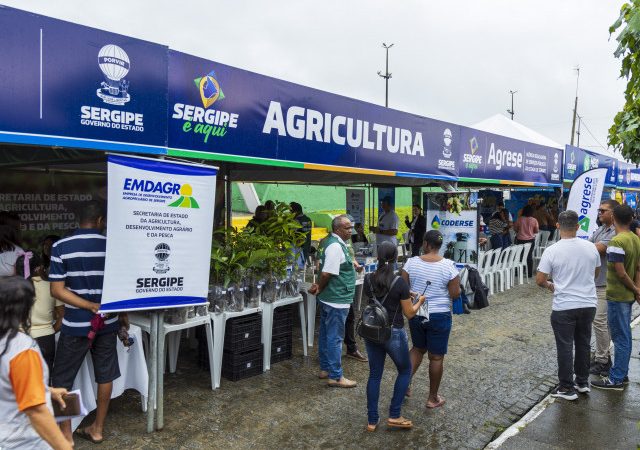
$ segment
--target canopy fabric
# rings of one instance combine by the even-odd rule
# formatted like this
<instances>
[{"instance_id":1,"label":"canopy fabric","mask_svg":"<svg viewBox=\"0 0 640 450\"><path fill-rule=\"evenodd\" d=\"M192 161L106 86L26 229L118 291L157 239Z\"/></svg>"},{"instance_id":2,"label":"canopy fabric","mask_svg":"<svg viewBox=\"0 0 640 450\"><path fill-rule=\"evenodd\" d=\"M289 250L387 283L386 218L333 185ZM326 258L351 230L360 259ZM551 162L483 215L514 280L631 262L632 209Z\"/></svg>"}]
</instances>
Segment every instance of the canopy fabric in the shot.
<instances>
[{"instance_id":1,"label":"canopy fabric","mask_svg":"<svg viewBox=\"0 0 640 450\"><path fill-rule=\"evenodd\" d=\"M564 146L529 128L522 124L512 120L501 114L497 114L470 126L471 128L528 142L553 148L564 149Z\"/></svg>"}]
</instances>

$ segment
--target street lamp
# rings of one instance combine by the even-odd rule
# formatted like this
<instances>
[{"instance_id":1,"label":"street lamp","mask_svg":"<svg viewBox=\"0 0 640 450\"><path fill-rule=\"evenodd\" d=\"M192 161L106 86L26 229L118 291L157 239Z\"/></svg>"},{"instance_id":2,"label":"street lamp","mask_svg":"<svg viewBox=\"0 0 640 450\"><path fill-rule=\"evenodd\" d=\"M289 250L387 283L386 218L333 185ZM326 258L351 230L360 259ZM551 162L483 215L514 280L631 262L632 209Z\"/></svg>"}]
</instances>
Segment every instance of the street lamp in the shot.
<instances>
[{"instance_id":1,"label":"street lamp","mask_svg":"<svg viewBox=\"0 0 640 450\"><path fill-rule=\"evenodd\" d=\"M378 70L378 75L385 79L385 107L388 107L388 87L389 79L393 76L389 71L389 61L388 54L390 48L395 44L388 45L384 43L382 45L386 52L386 67L384 75Z\"/></svg>"}]
</instances>

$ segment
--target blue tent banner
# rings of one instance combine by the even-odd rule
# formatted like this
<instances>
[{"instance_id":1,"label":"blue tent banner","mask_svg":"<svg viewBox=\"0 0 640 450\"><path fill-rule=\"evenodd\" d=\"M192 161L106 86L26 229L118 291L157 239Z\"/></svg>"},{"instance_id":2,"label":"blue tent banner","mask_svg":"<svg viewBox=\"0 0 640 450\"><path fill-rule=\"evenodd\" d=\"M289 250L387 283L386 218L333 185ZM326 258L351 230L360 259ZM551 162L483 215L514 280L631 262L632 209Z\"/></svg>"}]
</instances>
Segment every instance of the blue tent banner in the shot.
<instances>
[{"instance_id":1,"label":"blue tent banner","mask_svg":"<svg viewBox=\"0 0 640 450\"><path fill-rule=\"evenodd\" d=\"M573 146L567 145L564 154L564 182L572 182L582 173L588 170L599 168L607 168L605 186L612 187L616 185L618 174L618 161L611 157L593 152Z\"/></svg>"},{"instance_id":2,"label":"blue tent banner","mask_svg":"<svg viewBox=\"0 0 640 450\"><path fill-rule=\"evenodd\" d=\"M640 190L640 168L636 164L618 161L618 173L617 188L623 189Z\"/></svg>"},{"instance_id":3,"label":"blue tent banner","mask_svg":"<svg viewBox=\"0 0 640 450\"><path fill-rule=\"evenodd\" d=\"M0 5L0 60L2 64L2 86L0 93L0 142L21 144L52 145L158 154L166 154L167 47L6 7Z\"/></svg>"},{"instance_id":4,"label":"blue tent banner","mask_svg":"<svg viewBox=\"0 0 640 450\"><path fill-rule=\"evenodd\" d=\"M509 184L513 183L536 186L560 186L562 181L562 150L513 139L461 126L459 153L459 178L464 181L473 181L496 182L500 184Z\"/></svg>"},{"instance_id":5,"label":"blue tent banner","mask_svg":"<svg viewBox=\"0 0 640 450\"><path fill-rule=\"evenodd\" d=\"M170 154L185 151L204 158L214 159L219 155L231 155L306 164L307 169L316 165L390 172L394 175L453 179L457 176L456 153L459 126L398 111L268 77L189 55L169 50L169 86L168 137Z\"/></svg>"}]
</instances>

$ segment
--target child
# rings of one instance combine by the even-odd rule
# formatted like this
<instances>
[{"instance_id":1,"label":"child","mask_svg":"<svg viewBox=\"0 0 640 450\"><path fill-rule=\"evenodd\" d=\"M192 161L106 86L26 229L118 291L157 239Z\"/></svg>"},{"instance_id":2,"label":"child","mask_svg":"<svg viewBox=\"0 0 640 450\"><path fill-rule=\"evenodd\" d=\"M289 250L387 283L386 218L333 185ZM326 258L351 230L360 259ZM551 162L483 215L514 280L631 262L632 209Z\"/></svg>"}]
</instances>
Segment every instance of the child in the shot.
<instances>
[{"instance_id":1,"label":"child","mask_svg":"<svg viewBox=\"0 0 640 450\"><path fill-rule=\"evenodd\" d=\"M52 369L55 355L55 333L60 329L64 312L64 304L50 296L50 283L43 278L44 267L40 256L31 252L21 252L16 262L16 274L33 282L35 293L35 302L31 311L30 318L31 324L30 335L35 339L50 370Z\"/></svg>"}]
</instances>

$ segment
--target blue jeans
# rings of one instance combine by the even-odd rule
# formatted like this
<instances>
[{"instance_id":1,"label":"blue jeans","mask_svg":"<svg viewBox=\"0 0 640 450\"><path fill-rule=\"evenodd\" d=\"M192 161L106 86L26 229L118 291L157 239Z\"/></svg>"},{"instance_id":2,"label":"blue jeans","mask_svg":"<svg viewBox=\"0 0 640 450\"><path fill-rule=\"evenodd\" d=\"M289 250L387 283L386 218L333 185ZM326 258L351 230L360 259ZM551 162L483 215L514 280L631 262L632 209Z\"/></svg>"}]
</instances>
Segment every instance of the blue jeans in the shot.
<instances>
[{"instance_id":1,"label":"blue jeans","mask_svg":"<svg viewBox=\"0 0 640 450\"><path fill-rule=\"evenodd\" d=\"M342 349L342 344L344 339L346 318L349 312L349 308L342 309L332 307L320 301L321 312L318 347L318 351L320 363L320 369L329 373L329 379L338 380L342 378L342 369L341 365Z\"/></svg>"},{"instance_id":2,"label":"blue jeans","mask_svg":"<svg viewBox=\"0 0 640 450\"><path fill-rule=\"evenodd\" d=\"M630 324L631 320L631 313L633 302L626 303L622 302L608 301L608 308L607 312L608 322L611 338L614 344L614 353L613 364L610 370L609 379L615 383L622 383L624 377L628 375L628 371L632 348L632 336Z\"/></svg>"},{"instance_id":3,"label":"blue jeans","mask_svg":"<svg viewBox=\"0 0 640 450\"><path fill-rule=\"evenodd\" d=\"M392 328L392 334L389 340L384 344L376 344L366 340L365 343L369 361L370 373L367 385L368 424L375 424L379 421L378 404L380 387L386 356L388 354L396 366L398 373L395 383L389 411L389 418L397 418L401 416L401 407L411 379L411 364L409 354L408 340L406 332L403 328Z\"/></svg>"},{"instance_id":4,"label":"blue jeans","mask_svg":"<svg viewBox=\"0 0 640 450\"><path fill-rule=\"evenodd\" d=\"M503 235L499 234L495 234L490 236L491 245L492 249L502 249L504 246Z\"/></svg>"}]
</instances>

